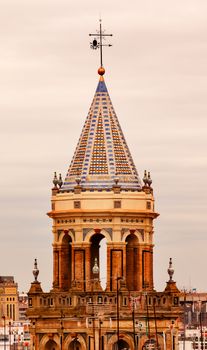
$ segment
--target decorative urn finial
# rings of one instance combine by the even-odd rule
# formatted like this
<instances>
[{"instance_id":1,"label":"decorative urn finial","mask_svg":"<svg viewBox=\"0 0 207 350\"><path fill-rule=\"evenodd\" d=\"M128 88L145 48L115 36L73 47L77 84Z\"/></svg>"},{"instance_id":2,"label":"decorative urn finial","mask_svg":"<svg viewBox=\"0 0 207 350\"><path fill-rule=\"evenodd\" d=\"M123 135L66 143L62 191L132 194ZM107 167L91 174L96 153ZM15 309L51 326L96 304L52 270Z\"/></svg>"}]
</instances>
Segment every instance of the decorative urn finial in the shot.
<instances>
[{"instance_id":1,"label":"decorative urn finial","mask_svg":"<svg viewBox=\"0 0 207 350\"><path fill-rule=\"evenodd\" d=\"M151 186L152 182L151 175L150 177L150 172L148 172L148 180L147 178L149 187Z\"/></svg>"},{"instance_id":2,"label":"decorative urn finial","mask_svg":"<svg viewBox=\"0 0 207 350\"><path fill-rule=\"evenodd\" d=\"M53 181L54 187L57 188L58 182L58 180L56 172L54 172L54 176Z\"/></svg>"},{"instance_id":3,"label":"decorative urn finial","mask_svg":"<svg viewBox=\"0 0 207 350\"><path fill-rule=\"evenodd\" d=\"M144 174L143 181L145 186L146 186L148 182L147 172L145 169Z\"/></svg>"},{"instance_id":4,"label":"decorative urn finial","mask_svg":"<svg viewBox=\"0 0 207 350\"><path fill-rule=\"evenodd\" d=\"M172 277L174 273L174 270L172 266L172 258L170 258L169 263L169 267L167 271L169 275L170 279L169 277L169 282L172 282L172 280L173 282Z\"/></svg>"},{"instance_id":5,"label":"decorative urn finial","mask_svg":"<svg viewBox=\"0 0 207 350\"><path fill-rule=\"evenodd\" d=\"M33 274L35 279L34 282L38 282L37 278L39 274L39 270L37 266L37 259L35 259L34 264Z\"/></svg>"},{"instance_id":6,"label":"decorative urn finial","mask_svg":"<svg viewBox=\"0 0 207 350\"><path fill-rule=\"evenodd\" d=\"M58 184L60 188L62 187L63 183L61 174L59 174Z\"/></svg>"}]
</instances>

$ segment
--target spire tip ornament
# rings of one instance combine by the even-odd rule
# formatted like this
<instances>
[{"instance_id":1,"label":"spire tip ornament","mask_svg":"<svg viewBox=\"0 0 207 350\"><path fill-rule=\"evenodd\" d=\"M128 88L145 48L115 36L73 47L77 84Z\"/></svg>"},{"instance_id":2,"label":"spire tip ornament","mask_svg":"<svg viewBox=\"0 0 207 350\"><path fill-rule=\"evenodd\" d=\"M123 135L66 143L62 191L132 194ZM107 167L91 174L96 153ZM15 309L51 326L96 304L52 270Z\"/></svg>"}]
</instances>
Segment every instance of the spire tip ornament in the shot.
<instances>
[{"instance_id":1,"label":"spire tip ornament","mask_svg":"<svg viewBox=\"0 0 207 350\"><path fill-rule=\"evenodd\" d=\"M98 70L98 74L101 76L103 76L105 74L105 70L104 67L101 66Z\"/></svg>"},{"instance_id":2,"label":"spire tip ornament","mask_svg":"<svg viewBox=\"0 0 207 350\"><path fill-rule=\"evenodd\" d=\"M103 44L103 40L108 36L113 36L113 34L105 34L103 30L102 29L102 22L100 18L99 31L96 32L98 33L93 33L88 35L94 37L92 42L90 42L90 46L93 50L100 49L100 67L98 71L98 74L102 76L105 72L105 70L103 67L103 46L111 47L113 45L109 44Z\"/></svg>"}]
</instances>

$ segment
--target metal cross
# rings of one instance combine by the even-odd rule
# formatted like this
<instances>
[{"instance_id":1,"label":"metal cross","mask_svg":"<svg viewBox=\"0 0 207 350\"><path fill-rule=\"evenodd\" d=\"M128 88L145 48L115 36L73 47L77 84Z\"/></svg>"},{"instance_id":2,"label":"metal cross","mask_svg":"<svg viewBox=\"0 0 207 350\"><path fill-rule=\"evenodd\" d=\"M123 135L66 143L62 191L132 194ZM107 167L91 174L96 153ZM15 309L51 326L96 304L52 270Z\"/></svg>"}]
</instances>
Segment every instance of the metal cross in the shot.
<instances>
[{"instance_id":1,"label":"metal cross","mask_svg":"<svg viewBox=\"0 0 207 350\"><path fill-rule=\"evenodd\" d=\"M103 41L104 37L109 36L113 36L113 34L106 34L102 31L102 27L101 18L100 21L100 27L96 34L89 34L89 36L93 36L94 38L92 42L91 41L90 46L92 49L96 49L100 48L100 63L102 68L103 66L103 57L102 50L103 46L107 46L110 47L113 45L109 44L103 44Z\"/></svg>"}]
</instances>

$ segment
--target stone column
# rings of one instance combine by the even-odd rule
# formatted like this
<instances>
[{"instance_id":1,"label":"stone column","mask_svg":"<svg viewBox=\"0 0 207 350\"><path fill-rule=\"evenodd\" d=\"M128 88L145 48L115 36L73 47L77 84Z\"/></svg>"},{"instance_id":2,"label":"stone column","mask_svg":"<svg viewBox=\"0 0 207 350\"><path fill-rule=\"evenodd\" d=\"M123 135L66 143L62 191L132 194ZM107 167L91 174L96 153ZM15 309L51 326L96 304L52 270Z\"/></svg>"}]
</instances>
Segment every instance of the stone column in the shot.
<instances>
[{"instance_id":1,"label":"stone column","mask_svg":"<svg viewBox=\"0 0 207 350\"><path fill-rule=\"evenodd\" d=\"M124 274L125 266L124 258L125 254L124 255L126 243L124 242L114 242L112 243L108 243L107 246L107 289L110 290L116 291L117 285L116 286L117 277L121 277L125 278Z\"/></svg>"},{"instance_id":2,"label":"stone column","mask_svg":"<svg viewBox=\"0 0 207 350\"><path fill-rule=\"evenodd\" d=\"M152 291L154 287L153 276L153 249L151 246L150 253L150 288Z\"/></svg>"},{"instance_id":3,"label":"stone column","mask_svg":"<svg viewBox=\"0 0 207 350\"><path fill-rule=\"evenodd\" d=\"M126 284L128 289L130 290L134 290L134 249L132 245L128 246L127 247L126 254L126 258L128 266L129 267L127 272L126 279Z\"/></svg>"},{"instance_id":4,"label":"stone column","mask_svg":"<svg viewBox=\"0 0 207 350\"><path fill-rule=\"evenodd\" d=\"M138 271L137 276L138 290L142 290L142 272L143 268L142 263L142 247L143 246L139 245L138 252Z\"/></svg>"},{"instance_id":5,"label":"stone column","mask_svg":"<svg viewBox=\"0 0 207 350\"><path fill-rule=\"evenodd\" d=\"M53 286L54 288L58 288L59 286L59 255L58 246L57 248L54 244L53 249Z\"/></svg>"},{"instance_id":6,"label":"stone column","mask_svg":"<svg viewBox=\"0 0 207 350\"><path fill-rule=\"evenodd\" d=\"M89 243L84 245L85 247L85 270L86 286L86 291L90 291L91 289L91 253L90 246L91 248L91 243Z\"/></svg>"},{"instance_id":7,"label":"stone column","mask_svg":"<svg viewBox=\"0 0 207 350\"><path fill-rule=\"evenodd\" d=\"M85 264L85 257L86 253L84 245L84 244L77 243L79 244L74 243L72 244L73 250L72 248L73 253L72 254L72 277L73 275L72 288L75 290L85 290L86 281Z\"/></svg>"},{"instance_id":8,"label":"stone column","mask_svg":"<svg viewBox=\"0 0 207 350\"><path fill-rule=\"evenodd\" d=\"M144 285L144 289L151 290L153 289L153 285L152 266L152 249L151 245L145 245L142 250L142 265L143 263L142 269L143 281Z\"/></svg>"},{"instance_id":9,"label":"stone column","mask_svg":"<svg viewBox=\"0 0 207 350\"><path fill-rule=\"evenodd\" d=\"M139 246L138 244L134 246L133 257L134 255L134 277L133 282L134 290L139 290L139 268L140 270L139 261Z\"/></svg>"},{"instance_id":10,"label":"stone column","mask_svg":"<svg viewBox=\"0 0 207 350\"><path fill-rule=\"evenodd\" d=\"M59 255L60 261L59 281L59 284L60 288L65 290L69 288L68 281L68 246L62 245L60 249Z\"/></svg>"}]
</instances>

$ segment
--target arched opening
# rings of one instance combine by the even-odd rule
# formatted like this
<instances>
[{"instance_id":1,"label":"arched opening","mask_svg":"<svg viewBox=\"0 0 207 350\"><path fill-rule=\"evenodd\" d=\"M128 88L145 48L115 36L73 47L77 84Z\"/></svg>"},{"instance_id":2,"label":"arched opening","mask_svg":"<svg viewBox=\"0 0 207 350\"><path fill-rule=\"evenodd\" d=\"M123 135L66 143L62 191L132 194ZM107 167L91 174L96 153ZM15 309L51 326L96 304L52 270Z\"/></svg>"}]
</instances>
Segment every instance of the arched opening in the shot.
<instances>
[{"instance_id":1,"label":"arched opening","mask_svg":"<svg viewBox=\"0 0 207 350\"><path fill-rule=\"evenodd\" d=\"M104 288L106 284L106 261L107 261L106 257L107 253L106 246L106 240L103 234L99 233L97 233L92 236L90 242L91 240L91 279L95 278L100 280L102 288ZM94 274L93 269L95 262L96 258L99 269L99 272Z\"/></svg>"},{"instance_id":2,"label":"arched opening","mask_svg":"<svg viewBox=\"0 0 207 350\"><path fill-rule=\"evenodd\" d=\"M106 287L107 269L107 246L106 241L107 243L105 236L100 242L100 276L101 286L104 291Z\"/></svg>"},{"instance_id":3,"label":"arched opening","mask_svg":"<svg viewBox=\"0 0 207 350\"><path fill-rule=\"evenodd\" d=\"M138 241L137 237L133 234L130 234L126 239L127 246L126 247L126 266L130 266L130 268L127 272L126 279L127 288L130 290L138 290L138 267L139 269L138 260Z\"/></svg>"},{"instance_id":4,"label":"arched opening","mask_svg":"<svg viewBox=\"0 0 207 350\"><path fill-rule=\"evenodd\" d=\"M45 348L45 350L58 350L59 347L58 346L54 340L50 340L46 343Z\"/></svg>"},{"instance_id":5,"label":"arched opening","mask_svg":"<svg viewBox=\"0 0 207 350\"><path fill-rule=\"evenodd\" d=\"M119 342L114 343L113 348L113 350L125 350L130 349L130 346L129 345L125 340L121 339L120 338Z\"/></svg>"},{"instance_id":6,"label":"arched opening","mask_svg":"<svg viewBox=\"0 0 207 350\"><path fill-rule=\"evenodd\" d=\"M81 350L81 345L77 338L75 338L69 345L68 350Z\"/></svg>"},{"instance_id":7,"label":"arched opening","mask_svg":"<svg viewBox=\"0 0 207 350\"><path fill-rule=\"evenodd\" d=\"M71 244L72 240L70 236L67 234L65 234L62 241L61 248L61 252L60 270L61 282L61 287L66 290L68 290L70 287L71 289L72 275L72 261Z\"/></svg>"}]
</instances>

